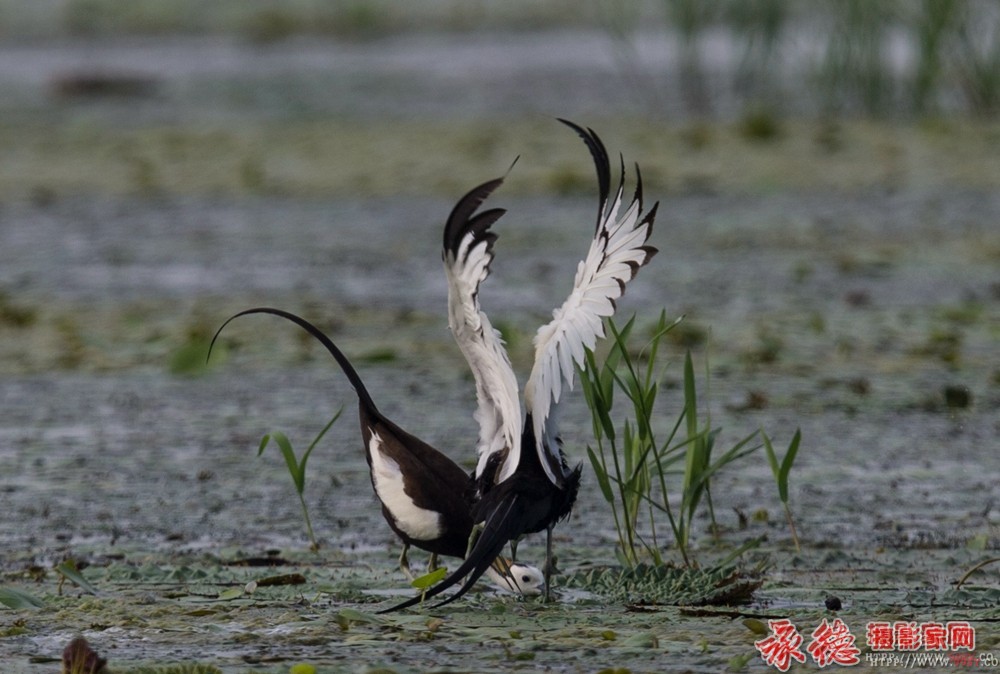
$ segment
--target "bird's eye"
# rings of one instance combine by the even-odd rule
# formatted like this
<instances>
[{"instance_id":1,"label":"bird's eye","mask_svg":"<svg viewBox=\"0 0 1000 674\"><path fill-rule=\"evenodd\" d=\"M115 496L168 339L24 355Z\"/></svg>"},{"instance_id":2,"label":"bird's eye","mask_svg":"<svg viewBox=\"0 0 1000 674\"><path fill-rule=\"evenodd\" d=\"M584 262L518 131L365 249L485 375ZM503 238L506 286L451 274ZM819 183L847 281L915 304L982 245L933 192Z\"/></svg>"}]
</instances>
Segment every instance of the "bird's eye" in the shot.
<instances>
[{"instance_id":1,"label":"bird's eye","mask_svg":"<svg viewBox=\"0 0 1000 674\"><path fill-rule=\"evenodd\" d=\"M531 577L526 575L522 577L522 582L527 583L531 582Z\"/></svg>"}]
</instances>

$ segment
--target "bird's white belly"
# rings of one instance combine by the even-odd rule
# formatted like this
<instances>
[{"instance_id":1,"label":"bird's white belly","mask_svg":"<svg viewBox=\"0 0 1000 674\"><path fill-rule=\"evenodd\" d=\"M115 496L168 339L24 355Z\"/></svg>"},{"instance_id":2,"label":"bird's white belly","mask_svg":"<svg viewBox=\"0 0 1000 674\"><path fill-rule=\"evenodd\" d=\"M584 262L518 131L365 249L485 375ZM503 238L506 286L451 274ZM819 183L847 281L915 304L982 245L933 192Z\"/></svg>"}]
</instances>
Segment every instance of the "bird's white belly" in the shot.
<instances>
[{"instance_id":1,"label":"bird's white belly","mask_svg":"<svg viewBox=\"0 0 1000 674\"><path fill-rule=\"evenodd\" d=\"M369 445L372 467L373 482L378 497L391 513L397 527L412 538L418 540L430 540L440 537L443 531L441 514L415 505L410 497L405 493L402 473L397 462L381 451L382 440L373 432Z\"/></svg>"}]
</instances>

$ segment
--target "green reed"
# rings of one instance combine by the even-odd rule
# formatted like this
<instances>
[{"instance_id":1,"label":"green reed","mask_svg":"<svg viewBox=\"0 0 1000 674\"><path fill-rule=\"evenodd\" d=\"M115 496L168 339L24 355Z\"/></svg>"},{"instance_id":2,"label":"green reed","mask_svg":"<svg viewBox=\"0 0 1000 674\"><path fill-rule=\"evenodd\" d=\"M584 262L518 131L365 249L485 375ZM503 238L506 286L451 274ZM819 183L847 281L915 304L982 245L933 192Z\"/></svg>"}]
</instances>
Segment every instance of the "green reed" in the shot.
<instances>
[{"instance_id":1,"label":"green reed","mask_svg":"<svg viewBox=\"0 0 1000 674\"><path fill-rule=\"evenodd\" d=\"M315 438L299 460L296 455L291 443L285 434L278 431L263 436L258 449L258 457L262 455L272 438L282 453L299 498L309 538L311 543L310 548L314 551L319 550L319 545L315 537L304 496L307 461L312 452L326 433L338 419L343 411L342 406Z\"/></svg>"},{"instance_id":2,"label":"green reed","mask_svg":"<svg viewBox=\"0 0 1000 674\"><path fill-rule=\"evenodd\" d=\"M611 507L618 538L618 553L623 564L632 568L648 559L659 566L664 563L660 550L662 533L658 528L665 517L685 566L693 565L690 544L693 517L704 502L716 530L710 487L711 477L726 466L760 448L750 444L757 432L750 433L714 458L721 429L712 427L710 415L699 412L697 383L690 351L686 355L683 368L683 404L675 419L668 425L658 403L662 373L659 361L661 341L680 321L668 322L662 311L650 339L635 355L628 345L635 323L634 316L620 329L612 319L606 322L611 344L608 354L600 365L593 351L587 350L585 367L580 369L582 389L592 417L594 446L588 446L588 455L602 494ZM614 410L615 394L625 395L627 411Z\"/></svg>"}]
</instances>

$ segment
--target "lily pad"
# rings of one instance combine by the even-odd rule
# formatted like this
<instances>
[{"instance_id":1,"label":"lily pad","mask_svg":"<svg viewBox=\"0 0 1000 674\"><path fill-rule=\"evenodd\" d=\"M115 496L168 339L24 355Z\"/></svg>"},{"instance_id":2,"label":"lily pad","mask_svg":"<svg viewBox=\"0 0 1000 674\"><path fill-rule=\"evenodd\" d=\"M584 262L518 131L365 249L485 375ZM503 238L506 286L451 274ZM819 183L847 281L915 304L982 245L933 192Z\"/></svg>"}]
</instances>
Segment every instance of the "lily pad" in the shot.
<instances>
[{"instance_id":1,"label":"lily pad","mask_svg":"<svg viewBox=\"0 0 1000 674\"><path fill-rule=\"evenodd\" d=\"M619 567L600 567L570 576L567 580L567 585L594 592L615 600L634 605L668 605L681 606L704 605L735 605L748 603L757 589L763 584L763 579L756 575L743 572L734 565L700 569L665 566L644 565L630 569Z\"/></svg>"}]
</instances>

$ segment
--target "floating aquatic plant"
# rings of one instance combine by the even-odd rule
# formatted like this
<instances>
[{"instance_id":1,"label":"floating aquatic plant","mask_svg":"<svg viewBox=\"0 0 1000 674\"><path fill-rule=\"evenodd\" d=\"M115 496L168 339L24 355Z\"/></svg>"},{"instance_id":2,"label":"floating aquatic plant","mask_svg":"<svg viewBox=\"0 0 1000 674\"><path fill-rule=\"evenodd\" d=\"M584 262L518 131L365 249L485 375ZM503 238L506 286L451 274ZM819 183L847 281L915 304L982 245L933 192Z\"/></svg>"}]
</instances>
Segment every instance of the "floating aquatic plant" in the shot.
<instances>
[{"instance_id":1,"label":"floating aquatic plant","mask_svg":"<svg viewBox=\"0 0 1000 674\"><path fill-rule=\"evenodd\" d=\"M44 605L42 601L32 595L10 586L0 586L0 604L12 609L17 609L40 608Z\"/></svg>"},{"instance_id":2,"label":"floating aquatic plant","mask_svg":"<svg viewBox=\"0 0 1000 674\"><path fill-rule=\"evenodd\" d=\"M614 567L602 567L570 575L566 581L567 585L580 587L630 605L737 605L749 602L754 591L764 582L759 573L746 573L733 563L724 563L710 568L699 568L662 565L640 564L632 568Z\"/></svg>"},{"instance_id":3,"label":"floating aquatic plant","mask_svg":"<svg viewBox=\"0 0 1000 674\"><path fill-rule=\"evenodd\" d=\"M143 667L127 670L131 674L222 674L222 670L212 665L196 664L182 664L178 665Z\"/></svg>"},{"instance_id":4,"label":"floating aquatic plant","mask_svg":"<svg viewBox=\"0 0 1000 674\"><path fill-rule=\"evenodd\" d=\"M68 579L73 583L89 594L95 595L99 594L98 590L84 578L74 560L67 560L57 565L56 570L60 575L59 589L60 593L64 581Z\"/></svg>"}]
</instances>

